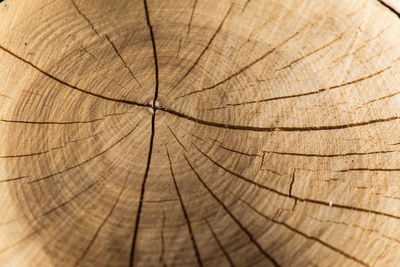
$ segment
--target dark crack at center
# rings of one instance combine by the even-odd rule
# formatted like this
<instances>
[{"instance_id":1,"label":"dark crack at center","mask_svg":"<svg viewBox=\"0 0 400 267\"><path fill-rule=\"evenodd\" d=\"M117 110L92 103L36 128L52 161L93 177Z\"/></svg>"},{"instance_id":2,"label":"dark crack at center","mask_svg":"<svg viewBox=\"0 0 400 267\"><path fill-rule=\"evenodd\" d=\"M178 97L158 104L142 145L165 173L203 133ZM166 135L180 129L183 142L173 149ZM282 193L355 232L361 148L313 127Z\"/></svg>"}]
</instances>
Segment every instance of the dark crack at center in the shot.
<instances>
[{"instance_id":1,"label":"dark crack at center","mask_svg":"<svg viewBox=\"0 0 400 267\"><path fill-rule=\"evenodd\" d=\"M155 123L157 110L156 106L158 96L159 80L157 53L154 35L152 26L150 20L148 8L146 0L144 0L144 7L146 15L146 19L149 30L152 43L154 60L155 74L155 82L156 80L152 106L151 107L153 111L152 115L151 128L151 134L148 154L148 158L145 172L141 187L141 191L140 198L138 205L134 231L132 243L131 247L130 262L130 266L133 266L134 262L135 250L138 230L140 221L144 195L146 184L147 179L151 163L151 159L153 150L154 139L155 133Z\"/></svg>"}]
</instances>

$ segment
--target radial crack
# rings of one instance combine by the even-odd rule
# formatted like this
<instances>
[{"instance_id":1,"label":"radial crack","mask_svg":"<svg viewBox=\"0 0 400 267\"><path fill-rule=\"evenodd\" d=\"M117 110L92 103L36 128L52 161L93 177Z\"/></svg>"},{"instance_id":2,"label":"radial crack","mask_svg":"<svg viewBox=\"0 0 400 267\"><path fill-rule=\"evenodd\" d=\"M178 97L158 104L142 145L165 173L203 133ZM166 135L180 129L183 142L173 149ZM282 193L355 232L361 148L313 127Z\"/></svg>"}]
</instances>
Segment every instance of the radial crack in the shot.
<instances>
[{"instance_id":1,"label":"radial crack","mask_svg":"<svg viewBox=\"0 0 400 267\"><path fill-rule=\"evenodd\" d=\"M154 93L153 102L151 106L152 110L151 131L150 141L147 162L145 173L142 181L140 195L136 217L135 225L131 246L130 257L129 262L129 266L134 266L136 244L141 216L142 209L145 190L151 162L155 133L155 124L157 108L156 102L157 103L159 84L159 74L157 54L156 45L153 30L150 19L148 7L147 0L143 0L147 26L148 26L149 32L151 38L153 50L154 63L155 73L155 81L156 81Z\"/></svg>"},{"instance_id":2,"label":"radial crack","mask_svg":"<svg viewBox=\"0 0 400 267\"><path fill-rule=\"evenodd\" d=\"M36 121L18 120L14 120L0 119L0 122L13 123L40 125L63 125L82 124L86 124L104 120L107 117L122 115L126 114L129 112L125 112L123 113L117 113L104 115L104 117L85 121L69 121L63 122L43 121ZM1 159L1 155L0 157Z\"/></svg>"},{"instance_id":3,"label":"radial crack","mask_svg":"<svg viewBox=\"0 0 400 267\"><path fill-rule=\"evenodd\" d=\"M212 127L222 128L226 129L246 131L261 132L300 132L321 131L325 131L345 129L364 126L373 124L399 120L400 116L395 116L391 117L351 123L334 125L303 126L289 126L263 127L251 126L239 125L227 124L209 121L204 120L190 116L180 112L170 109L161 107L157 109L188 120L200 124Z\"/></svg>"},{"instance_id":4,"label":"radial crack","mask_svg":"<svg viewBox=\"0 0 400 267\"><path fill-rule=\"evenodd\" d=\"M280 155L287 155L305 157L316 157L325 158L338 157L355 156L370 155L379 154L383 154L395 152L398 150L388 150L386 151L382 151L362 152L351 152L347 153L329 154L313 154L303 153L289 152L269 151L264 151L264 153L268 153Z\"/></svg>"},{"instance_id":5,"label":"radial crack","mask_svg":"<svg viewBox=\"0 0 400 267\"><path fill-rule=\"evenodd\" d=\"M400 18L400 15L399 11L387 3L385 2L387 1L380 0L376 0L392 12L399 18Z\"/></svg>"},{"instance_id":6,"label":"radial crack","mask_svg":"<svg viewBox=\"0 0 400 267\"><path fill-rule=\"evenodd\" d=\"M28 65L35 69L47 77L59 83L72 89L82 93L88 95L105 100L113 102L127 104L135 106L147 107L151 107L151 105L146 103L141 103L129 100L119 99L105 96L91 92L70 84L66 82L41 69L37 66L23 58L19 56L11 51L0 45L0 49Z\"/></svg>"},{"instance_id":7,"label":"radial crack","mask_svg":"<svg viewBox=\"0 0 400 267\"><path fill-rule=\"evenodd\" d=\"M65 125L80 124L84 124L91 123L104 120L104 118L98 118L100 119L96 119L85 121L77 121L61 122L43 121L30 121L12 120L0 119L0 122L14 123L25 124L47 125Z\"/></svg>"},{"instance_id":8,"label":"radial crack","mask_svg":"<svg viewBox=\"0 0 400 267\"><path fill-rule=\"evenodd\" d=\"M379 172L377 171L384 172L396 172L400 171L400 168L351 168L347 169L343 169L336 172L342 172L359 171L364 171Z\"/></svg>"},{"instance_id":9,"label":"radial crack","mask_svg":"<svg viewBox=\"0 0 400 267\"><path fill-rule=\"evenodd\" d=\"M0 183L9 182L21 180L27 178L31 176L20 176L18 177L12 178L1 180L0 179Z\"/></svg>"}]
</instances>

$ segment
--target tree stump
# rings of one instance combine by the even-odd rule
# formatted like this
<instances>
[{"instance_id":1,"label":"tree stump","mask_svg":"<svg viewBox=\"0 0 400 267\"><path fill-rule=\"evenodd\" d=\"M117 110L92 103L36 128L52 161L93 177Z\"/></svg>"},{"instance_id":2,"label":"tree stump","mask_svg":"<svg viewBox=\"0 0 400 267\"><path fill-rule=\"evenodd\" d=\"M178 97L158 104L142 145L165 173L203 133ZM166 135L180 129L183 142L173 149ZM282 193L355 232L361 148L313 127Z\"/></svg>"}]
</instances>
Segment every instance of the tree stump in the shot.
<instances>
[{"instance_id":1,"label":"tree stump","mask_svg":"<svg viewBox=\"0 0 400 267\"><path fill-rule=\"evenodd\" d=\"M394 0L390 4L374 0L347 1L209 0L178 1L174 0L114 1L53 0L19 1L4 0L0 5L0 244L0 266L376 266L396 266L400 259L400 123L400 23Z\"/></svg>"}]
</instances>

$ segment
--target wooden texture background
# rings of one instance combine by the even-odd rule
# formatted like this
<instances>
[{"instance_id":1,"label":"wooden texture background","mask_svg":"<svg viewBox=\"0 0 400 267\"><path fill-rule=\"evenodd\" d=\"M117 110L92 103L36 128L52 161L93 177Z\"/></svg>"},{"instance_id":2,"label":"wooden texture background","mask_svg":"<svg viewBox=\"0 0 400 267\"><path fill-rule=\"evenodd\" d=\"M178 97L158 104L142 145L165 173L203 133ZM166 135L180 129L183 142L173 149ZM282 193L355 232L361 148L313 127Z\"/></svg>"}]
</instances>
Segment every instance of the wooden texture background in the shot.
<instances>
[{"instance_id":1,"label":"wooden texture background","mask_svg":"<svg viewBox=\"0 0 400 267\"><path fill-rule=\"evenodd\" d=\"M376 266L397 266L400 261L400 20L395 11L399 3L370 0L219 0L118 0L35 0L17 1L5 0L0 6L0 266Z\"/></svg>"}]
</instances>

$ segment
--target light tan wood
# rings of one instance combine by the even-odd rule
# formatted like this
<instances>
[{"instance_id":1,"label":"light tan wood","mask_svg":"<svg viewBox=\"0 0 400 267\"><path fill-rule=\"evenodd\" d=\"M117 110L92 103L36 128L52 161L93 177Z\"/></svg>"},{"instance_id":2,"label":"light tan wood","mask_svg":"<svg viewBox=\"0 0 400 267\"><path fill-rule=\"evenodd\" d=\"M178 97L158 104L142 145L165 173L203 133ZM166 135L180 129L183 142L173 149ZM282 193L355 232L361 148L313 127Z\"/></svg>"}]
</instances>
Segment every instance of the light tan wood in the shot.
<instances>
[{"instance_id":1,"label":"light tan wood","mask_svg":"<svg viewBox=\"0 0 400 267\"><path fill-rule=\"evenodd\" d=\"M332 0L246 0L196 0L186 1L166 0L130 1L36 0L17 1L5 0L0 6L0 266L368 266L397 266L400 260L400 37L400 21L396 11L396 2Z\"/></svg>"}]
</instances>

